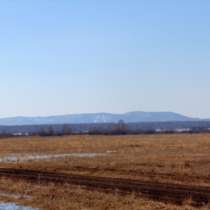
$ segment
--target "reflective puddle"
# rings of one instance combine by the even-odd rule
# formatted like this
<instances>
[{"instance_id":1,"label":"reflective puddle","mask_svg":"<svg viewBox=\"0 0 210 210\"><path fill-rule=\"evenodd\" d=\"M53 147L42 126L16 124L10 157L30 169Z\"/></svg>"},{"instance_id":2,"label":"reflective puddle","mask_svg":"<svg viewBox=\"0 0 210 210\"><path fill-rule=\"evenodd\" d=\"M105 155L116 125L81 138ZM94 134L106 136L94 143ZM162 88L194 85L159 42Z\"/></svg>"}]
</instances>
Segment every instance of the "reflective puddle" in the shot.
<instances>
[{"instance_id":1,"label":"reflective puddle","mask_svg":"<svg viewBox=\"0 0 210 210\"><path fill-rule=\"evenodd\" d=\"M28 207L17 205L14 203L0 203L0 210L38 210L40 209L36 209L34 208Z\"/></svg>"},{"instance_id":2,"label":"reflective puddle","mask_svg":"<svg viewBox=\"0 0 210 210\"><path fill-rule=\"evenodd\" d=\"M113 151L105 151L107 152L99 153L81 153L83 152L78 153L74 153L58 154L40 155L20 155L16 154L2 157L0 157L0 163L11 162L23 162L32 161L45 160L60 159L68 157L72 157L87 158L92 158L96 157L105 156L110 155L108 154L115 152Z\"/></svg>"}]
</instances>

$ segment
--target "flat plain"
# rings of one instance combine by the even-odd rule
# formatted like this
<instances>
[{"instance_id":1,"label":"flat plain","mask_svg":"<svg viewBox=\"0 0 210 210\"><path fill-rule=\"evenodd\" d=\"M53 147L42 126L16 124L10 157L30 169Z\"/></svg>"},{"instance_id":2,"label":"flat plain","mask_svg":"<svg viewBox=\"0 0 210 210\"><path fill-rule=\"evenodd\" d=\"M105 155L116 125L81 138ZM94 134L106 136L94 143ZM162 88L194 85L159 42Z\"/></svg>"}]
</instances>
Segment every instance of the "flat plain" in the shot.
<instances>
[{"instance_id":1,"label":"flat plain","mask_svg":"<svg viewBox=\"0 0 210 210\"><path fill-rule=\"evenodd\" d=\"M191 186L210 186L210 134L160 134L156 135L136 135L114 136L92 135L73 135L61 137L19 137L3 139L0 140L0 168L16 168L40 170L101 177L125 178L135 180L150 181L158 183L172 183L183 184ZM109 193L88 189L78 186L69 185L29 183L24 181L15 181L8 179L1 179L0 184L0 191L25 195L15 200L15 201L22 204L26 204L43 209L53 209L57 210L62 209L126 209L132 210L143 209L195 209L190 205L190 201L186 200L182 206L169 203L157 202L133 193L128 195L123 195L117 192L109 192ZM2 200L14 201L14 197L8 196L0 196ZM209 206L205 206L201 209L209 209ZM25 199L26 194L31 199Z\"/></svg>"}]
</instances>

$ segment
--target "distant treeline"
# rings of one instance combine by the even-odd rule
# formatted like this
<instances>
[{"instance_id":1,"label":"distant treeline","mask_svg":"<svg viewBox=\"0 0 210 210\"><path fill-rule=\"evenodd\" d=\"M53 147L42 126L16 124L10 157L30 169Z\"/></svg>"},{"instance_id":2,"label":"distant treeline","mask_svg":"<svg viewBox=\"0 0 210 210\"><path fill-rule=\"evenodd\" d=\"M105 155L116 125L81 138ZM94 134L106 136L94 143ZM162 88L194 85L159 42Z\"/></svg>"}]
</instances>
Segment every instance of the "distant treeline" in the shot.
<instances>
[{"instance_id":1,"label":"distant treeline","mask_svg":"<svg viewBox=\"0 0 210 210\"><path fill-rule=\"evenodd\" d=\"M122 121L117 122L119 123L113 123L91 124L80 124L46 125L38 125L16 126L0 126L0 137L19 136L32 136L36 135L41 136L58 136L80 134L85 134L96 135L100 134L109 135L115 135L138 134L144 134L167 133L195 133L210 132L210 121L181 122L164 122L130 123L127 124Z\"/></svg>"}]
</instances>

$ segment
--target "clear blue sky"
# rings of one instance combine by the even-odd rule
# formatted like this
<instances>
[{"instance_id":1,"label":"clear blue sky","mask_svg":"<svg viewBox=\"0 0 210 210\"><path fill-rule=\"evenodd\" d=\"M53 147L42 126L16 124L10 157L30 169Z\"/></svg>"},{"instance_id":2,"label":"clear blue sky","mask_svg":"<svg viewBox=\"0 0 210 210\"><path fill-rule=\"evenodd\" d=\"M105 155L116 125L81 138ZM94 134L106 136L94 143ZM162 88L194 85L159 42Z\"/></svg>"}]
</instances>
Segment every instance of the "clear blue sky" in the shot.
<instances>
[{"instance_id":1,"label":"clear blue sky","mask_svg":"<svg viewBox=\"0 0 210 210\"><path fill-rule=\"evenodd\" d=\"M0 117L22 115L50 115L87 112L123 112L136 110L153 111L174 111L193 116L204 117L210 117L210 0L109 0L103 1L89 0L14 0L12 1L1 1L0 10L0 94L1 98L0 109Z\"/></svg>"}]
</instances>

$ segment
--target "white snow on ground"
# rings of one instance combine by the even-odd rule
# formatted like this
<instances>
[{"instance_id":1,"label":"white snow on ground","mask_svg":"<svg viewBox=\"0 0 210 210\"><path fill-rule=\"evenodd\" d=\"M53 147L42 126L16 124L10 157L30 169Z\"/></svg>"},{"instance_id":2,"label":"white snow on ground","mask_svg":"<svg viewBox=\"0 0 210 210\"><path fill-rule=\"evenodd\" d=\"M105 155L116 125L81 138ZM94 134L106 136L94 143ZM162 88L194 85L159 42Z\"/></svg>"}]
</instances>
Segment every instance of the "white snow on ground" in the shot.
<instances>
[{"instance_id":1,"label":"white snow on ground","mask_svg":"<svg viewBox=\"0 0 210 210\"><path fill-rule=\"evenodd\" d=\"M18 205L17 205L14 203L0 203L0 210L38 210L40 209L29 208L31 207L26 207Z\"/></svg>"},{"instance_id":2,"label":"white snow on ground","mask_svg":"<svg viewBox=\"0 0 210 210\"><path fill-rule=\"evenodd\" d=\"M68 157L73 157L88 158L92 158L100 156L106 156L114 151L107 151L103 153L81 153L83 152L78 153L74 153L58 154L39 155L33 155L27 154L25 155L15 154L7 156L0 157L0 163L11 162L23 162L32 161L45 160L60 159Z\"/></svg>"}]
</instances>

